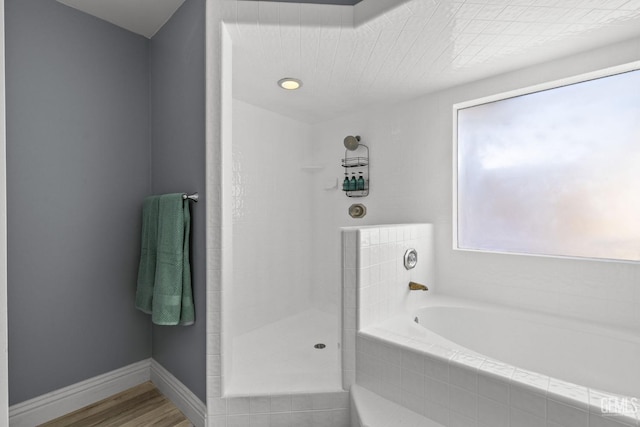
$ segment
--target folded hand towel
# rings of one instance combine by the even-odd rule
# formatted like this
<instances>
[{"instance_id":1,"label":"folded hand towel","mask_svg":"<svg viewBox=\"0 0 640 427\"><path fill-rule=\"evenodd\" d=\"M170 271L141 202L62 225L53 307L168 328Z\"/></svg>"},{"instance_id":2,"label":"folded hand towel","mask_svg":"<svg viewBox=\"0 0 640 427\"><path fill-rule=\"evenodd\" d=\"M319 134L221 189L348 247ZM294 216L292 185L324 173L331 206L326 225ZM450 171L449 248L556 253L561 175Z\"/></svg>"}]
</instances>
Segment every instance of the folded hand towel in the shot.
<instances>
[{"instance_id":1,"label":"folded hand towel","mask_svg":"<svg viewBox=\"0 0 640 427\"><path fill-rule=\"evenodd\" d=\"M193 324L193 304L192 299L188 245L189 241L190 218L188 200L183 199L182 194L177 193L160 196L159 204L157 253L155 279L152 306L152 322L159 325Z\"/></svg>"},{"instance_id":2,"label":"folded hand towel","mask_svg":"<svg viewBox=\"0 0 640 427\"><path fill-rule=\"evenodd\" d=\"M154 283L155 279L158 225L158 220L159 196L150 196L144 199L143 210L141 253L138 275L135 305L135 307L148 314L152 313L152 302Z\"/></svg>"}]
</instances>

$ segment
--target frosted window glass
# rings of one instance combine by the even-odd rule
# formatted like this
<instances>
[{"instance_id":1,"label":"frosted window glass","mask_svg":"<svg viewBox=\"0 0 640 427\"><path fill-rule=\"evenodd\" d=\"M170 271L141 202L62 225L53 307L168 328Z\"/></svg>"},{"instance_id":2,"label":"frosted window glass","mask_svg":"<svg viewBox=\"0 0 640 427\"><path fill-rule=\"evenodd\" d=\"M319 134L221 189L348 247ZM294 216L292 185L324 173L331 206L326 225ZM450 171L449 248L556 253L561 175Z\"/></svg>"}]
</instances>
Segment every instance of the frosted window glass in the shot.
<instances>
[{"instance_id":1,"label":"frosted window glass","mask_svg":"<svg viewBox=\"0 0 640 427\"><path fill-rule=\"evenodd\" d=\"M458 233L458 248L507 252L629 260L640 260L640 70L625 73L479 105L458 110Z\"/></svg>"}]
</instances>

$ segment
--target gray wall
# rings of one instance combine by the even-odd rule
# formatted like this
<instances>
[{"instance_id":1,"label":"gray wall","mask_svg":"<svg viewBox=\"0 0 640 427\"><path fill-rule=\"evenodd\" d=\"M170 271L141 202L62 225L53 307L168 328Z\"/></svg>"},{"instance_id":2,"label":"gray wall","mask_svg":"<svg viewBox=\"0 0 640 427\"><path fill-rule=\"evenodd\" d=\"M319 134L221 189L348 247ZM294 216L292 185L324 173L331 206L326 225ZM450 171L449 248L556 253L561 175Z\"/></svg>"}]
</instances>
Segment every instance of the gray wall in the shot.
<instances>
[{"instance_id":1,"label":"gray wall","mask_svg":"<svg viewBox=\"0 0 640 427\"><path fill-rule=\"evenodd\" d=\"M6 0L7 152L8 230L9 366L10 403L14 404L149 357L151 353L151 328L148 316L133 309L139 249L141 199L150 192L148 92L148 40L51 0ZM184 183L185 188L198 188L204 193L203 182Z\"/></svg>"},{"instance_id":2,"label":"gray wall","mask_svg":"<svg viewBox=\"0 0 640 427\"><path fill-rule=\"evenodd\" d=\"M153 144L152 155L152 185L154 193L186 192L199 191L200 202L191 204L192 220L192 275L196 314L196 324L188 327L153 326L153 358L167 369L202 400L206 402L206 324L205 311L206 293L205 188L205 66L204 58L205 24L205 0L190 0L185 2L164 27L152 38L150 46L151 130Z\"/></svg>"}]
</instances>

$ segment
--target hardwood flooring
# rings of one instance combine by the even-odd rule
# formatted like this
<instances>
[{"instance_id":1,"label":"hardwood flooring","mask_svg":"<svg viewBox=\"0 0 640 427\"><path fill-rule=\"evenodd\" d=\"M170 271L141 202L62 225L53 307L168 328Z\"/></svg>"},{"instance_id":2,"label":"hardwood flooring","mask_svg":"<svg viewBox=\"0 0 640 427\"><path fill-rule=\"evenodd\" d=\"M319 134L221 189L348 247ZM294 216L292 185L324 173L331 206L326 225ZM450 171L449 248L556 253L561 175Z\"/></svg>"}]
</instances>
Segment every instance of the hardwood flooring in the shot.
<instances>
[{"instance_id":1,"label":"hardwood flooring","mask_svg":"<svg viewBox=\"0 0 640 427\"><path fill-rule=\"evenodd\" d=\"M48 427L88 427L93 426L110 427L140 427L144 426L165 427L188 427L192 425L184 415L165 397L159 392L151 382L147 382L96 403L41 425Z\"/></svg>"}]
</instances>

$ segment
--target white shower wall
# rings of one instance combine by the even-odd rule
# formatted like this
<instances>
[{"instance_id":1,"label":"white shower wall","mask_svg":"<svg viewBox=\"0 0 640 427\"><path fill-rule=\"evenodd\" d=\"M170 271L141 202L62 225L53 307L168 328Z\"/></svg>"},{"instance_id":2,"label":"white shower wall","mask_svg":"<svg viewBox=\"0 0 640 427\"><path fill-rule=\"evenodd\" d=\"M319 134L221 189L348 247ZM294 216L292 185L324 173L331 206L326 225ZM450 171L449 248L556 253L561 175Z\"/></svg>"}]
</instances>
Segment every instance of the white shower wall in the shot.
<instances>
[{"instance_id":1,"label":"white shower wall","mask_svg":"<svg viewBox=\"0 0 640 427\"><path fill-rule=\"evenodd\" d=\"M356 200L347 198L340 190L319 192L314 207L319 229L330 231L315 236L320 251L314 273L328 278L339 277L339 240L330 233L342 226L423 222L434 224L437 292L554 313L640 331L640 264L454 251L452 245L452 104L634 61L640 59L640 39L629 41L575 56L457 87L391 106L378 107L312 126L314 160L329 165L314 178L317 186L343 174L339 161L344 152L342 140L348 134L361 134L362 142L370 146L370 196L357 200L367 205L367 216L360 220L351 219L347 213L348 206Z\"/></svg>"},{"instance_id":2,"label":"white shower wall","mask_svg":"<svg viewBox=\"0 0 640 427\"><path fill-rule=\"evenodd\" d=\"M233 126L230 182L231 194L226 200L231 205L232 241L232 274L225 286L225 319L223 336L224 350L225 394L229 396L268 395L283 393L333 392L341 389L340 331L341 321L340 279L330 282L313 276L316 245L313 238L315 228L314 203L318 190L313 187L313 174L318 171L317 165L310 165L311 141L308 125L238 100L233 100ZM313 346L320 343L326 346L320 350Z\"/></svg>"},{"instance_id":3,"label":"white shower wall","mask_svg":"<svg viewBox=\"0 0 640 427\"><path fill-rule=\"evenodd\" d=\"M311 303L311 206L310 175L300 169L310 150L308 125L234 99L233 114L232 216L233 226L233 295L230 309L233 314L230 332L234 337L309 308Z\"/></svg>"}]
</instances>

